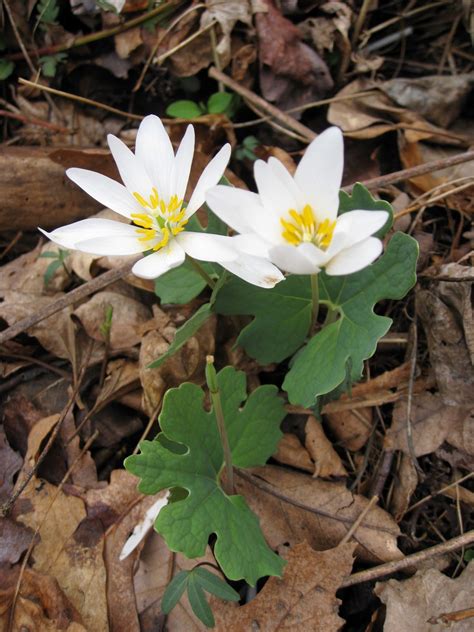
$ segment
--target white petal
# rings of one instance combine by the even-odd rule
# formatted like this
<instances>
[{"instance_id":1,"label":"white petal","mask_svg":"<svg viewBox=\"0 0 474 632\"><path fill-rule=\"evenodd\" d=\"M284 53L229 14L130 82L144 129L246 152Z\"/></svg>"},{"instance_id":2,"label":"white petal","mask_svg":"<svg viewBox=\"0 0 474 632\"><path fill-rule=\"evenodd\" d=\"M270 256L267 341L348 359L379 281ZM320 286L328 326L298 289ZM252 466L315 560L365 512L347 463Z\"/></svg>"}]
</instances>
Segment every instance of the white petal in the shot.
<instances>
[{"instance_id":1,"label":"white petal","mask_svg":"<svg viewBox=\"0 0 474 632\"><path fill-rule=\"evenodd\" d=\"M107 137L109 146L123 182L127 188L132 193L137 192L147 200L151 194L153 185L143 165L125 144L120 139L110 134Z\"/></svg>"},{"instance_id":2,"label":"white petal","mask_svg":"<svg viewBox=\"0 0 474 632\"><path fill-rule=\"evenodd\" d=\"M227 142L216 155L208 164L202 173L193 192L186 210L186 217L190 217L197 209L201 207L205 200L206 193L210 188L215 186L219 182L223 175L231 155L231 146Z\"/></svg>"},{"instance_id":3,"label":"white petal","mask_svg":"<svg viewBox=\"0 0 474 632\"><path fill-rule=\"evenodd\" d=\"M110 220L98 218L88 218L56 229L50 233L40 228L39 230L51 240L61 246L74 249L77 243L86 240L97 238L101 239L112 235L121 236L134 236L136 240L135 228L127 224Z\"/></svg>"},{"instance_id":4,"label":"white petal","mask_svg":"<svg viewBox=\"0 0 474 632\"><path fill-rule=\"evenodd\" d=\"M153 525L161 509L168 504L169 491L166 491L163 497L160 497L147 511L143 519L134 528L132 533L126 541L119 555L119 560L122 561L128 557L133 552L146 536L153 527Z\"/></svg>"},{"instance_id":5,"label":"white petal","mask_svg":"<svg viewBox=\"0 0 474 632\"><path fill-rule=\"evenodd\" d=\"M230 237L187 231L179 234L175 238L186 253L193 258L200 260L213 262L230 261L237 258L238 253L232 246L232 242Z\"/></svg>"},{"instance_id":6,"label":"white petal","mask_svg":"<svg viewBox=\"0 0 474 632\"><path fill-rule=\"evenodd\" d=\"M362 241L357 243L351 247L342 251L332 259L324 270L330 275L347 275L358 271L364 268L371 263L381 254L383 246L380 240L374 237L370 237Z\"/></svg>"},{"instance_id":7,"label":"white petal","mask_svg":"<svg viewBox=\"0 0 474 632\"><path fill-rule=\"evenodd\" d=\"M176 194L180 200L184 198L188 182L194 154L195 135L193 125L188 125L184 136L178 148L174 162L172 176L172 183L170 191L170 195Z\"/></svg>"},{"instance_id":8,"label":"white petal","mask_svg":"<svg viewBox=\"0 0 474 632\"><path fill-rule=\"evenodd\" d=\"M296 202L296 208L300 209L305 205L306 201L302 192L293 177L280 160L272 156L268 160L268 164L276 177L289 192L292 197Z\"/></svg>"},{"instance_id":9,"label":"white petal","mask_svg":"<svg viewBox=\"0 0 474 632\"><path fill-rule=\"evenodd\" d=\"M209 190L206 195L206 202L212 210L217 216L234 230L240 233L251 233L255 232L265 239L272 241L272 236L279 240L279 235L275 227L275 220L266 210L261 203L260 197L255 193L241 189L222 185L218 185Z\"/></svg>"},{"instance_id":10,"label":"white petal","mask_svg":"<svg viewBox=\"0 0 474 632\"><path fill-rule=\"evenodd\" d=\"M288 272L296 274L314 274L319 272L320 268L300 251L297 247L290 245L278 245L272 247L270 250L270 260L274 263L281 269Z\"/></svg>"},{"instance_id":11,"label":"white petal","mask_svg":"<svg viewBox=\"0 0 474 632\"><path fill-rule=\"evenodd\" d=\"M66 171L67 176L87 193L103 205L124 216L130 218L131 213L136 212L140 212L141 208L135 199L123 185L110 178L99 173L84 169L78 168L71 168Z\"/></svg>"},{"instance_id":12,"label":"white petal","mask_svg":"<svg viewBox=\"0 0 474 632\"><path fill-rule=\"evenodd\" d=\"M232 242L235 246L236 249L243 253L257 257L269 259L269 249L271 248L272 244L263 240L260 236L255 233L246 233L244 234L236 235L231 237Z\"/></svg>"},{"instance_id":13,"label":"white petal","mask_svg":"<svg viewBox=\"0 0 474 632\"><path fill-rule=\"evenodd\" d=\"M326 251L322 250L312 243L302 243L296 246L297 251L310 261L317 268L321 267L331 258L330 254Z\"/></svg>"},{"instance_id":14,"label":"white petal","mask_svg":"<svg viewBox=\"0 0 474 632\"><path fill-rule=\"evenodd\" d=\"M386 222L388 218L388 212L382 211L355 210L343 214L337 218L337 221L334 235L342 233L346 234L346 243L345 247L348 247L363 240L377 232Z\"/></svg>"},{"instance_id":15,"label":"white petal","mask_svg":"<svg viewBox=\"0 0 474 632\"><path fill-rule=\"evenodd\" d=\"M282 216L286 216L290 209L295 209L298 205L298 201L273 170L268 164L261 160L257 160L254 165L254 175L259 193L263 204L267 211L276 217L278 221Z\"/></svg>"},{"instance_id":16,"label":"white petal","mask_svg":"<svg viewBox=\"0 0 474 632\"><path fill-rule=\"evenodd\" d=\"M343 136L338 127L331 127L317 137L308 147L297 168L295 175L295 181L304 193L308 203L312 206L319 222L326 218L335 219L339 204L338 197L342 179L343 165Z\"/></svg>"},{"instance_id":17,"label":"white petal","mask_svg":"<svg viewBox=\"0 0 474 632\"><path fill-rule=\"evenodd\" d=\"M236 260L229 262L221 262L222 266L231 273L254 285L264 288L271 288L284 279L283 274L273 265L267 260L263 258L257 257L251 255L241 254Z\"/></svg>"},{"instance_id":18,"label":"white petal","mask_svg":"<svg viewBox=\"0 0 474 632\"><path fill-rule=\"evenodd\" d=\"M172 143L160 118L154 115L149 115L144 118L139 127L136 140L136 147L135 152L136 156L145 169L151 181L157 188L160 196L168 200L170 193L170 180L174 162L174 153Z\"/></svg>"},{"instance_id":19,"label":"white petal","mask_svg":"<svg viewBox=\"0 0 474 632\"><path fill-rule=\"evenodd\" d=\"M141 259L133 266L132 271L136 276L147 279L153 279L158 277L170 270L182 264L185 258L185 254L183 250L177 242L176 239L172 239L166 248L161 249Z\"/></svg>"}]
</instances>

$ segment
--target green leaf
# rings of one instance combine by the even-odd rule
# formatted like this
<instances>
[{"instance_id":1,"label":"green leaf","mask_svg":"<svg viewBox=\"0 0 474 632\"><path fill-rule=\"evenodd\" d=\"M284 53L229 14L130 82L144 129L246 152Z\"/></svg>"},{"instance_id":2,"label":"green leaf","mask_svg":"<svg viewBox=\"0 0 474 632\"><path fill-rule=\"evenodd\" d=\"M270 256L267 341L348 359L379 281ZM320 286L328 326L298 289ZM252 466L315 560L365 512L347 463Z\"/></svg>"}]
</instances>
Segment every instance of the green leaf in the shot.
<instances>
[{"instance_id":1,"label":"green leaf","mask_svg":"<svg viewBox=\"0 0 474 632\"><path fill-rule=\"evenodd\" d=\"M155 280L155 293L160 299L163 304L171 303L180 304L185 304L189 302L199 295L207 285L203 278L194 269L189 261L185 261L182 265L169 271ZM203 267L208 274L213 274L213 267L206 263L202 263Z\"/></svg>"},{"instance_id":2,"label":"green leaf","mask_svg":"<svg viewBox=\"0 0 474 632\"><path fill-rule=\"evenodd\" d=\"M175 336L173 341L166 352L156 360L150 364L148 368L157 368L162 365L165 361L175 353L199 330L212 314L212 306L208 303L201 306L186 322L186 323L176 330Z\"/></svg>"},{"instance_id":3,"label":"green leaf","mask_svg":"<svg viewBox=\"0 0 474 632\"><path fill-rule=\"evenodd\" d=\"M208 100L207 104L207 108L209 113L218 114L225 113L231 106L234 99L234 95L230 93L222 92L218 92L211 95Z\"/></svg>"},{"instance_id":4,"label":"green leaf","mask_svg":"<svg viewBox=\"0 0 474 632\"><path fill-rule=\"evenodd\" d=\"M357 183L353 186L351 195L341 190L339 194L339 202L340 202L338 214L341 215L349 211L362 209L365 210L384 210L388 212L389 216L384 226L374 235L382 239L391 227L393 222L393 210L390 204L383 200L375 198L371 195L367 188L360 183Z\"/></svg>"},{"instance_id":5,"label":"green leaf","mask_svg":"<svg viewBox=\"0 0 474 632\"><path fill-rule=\"evenodd\" d=\"M372 356L376 349L377 342L389 329L392 322L390 318L374 314L374 304L383 299L401 299L416 282L415 270L418 253L418 243L406 234L396 233L389 243L384 254L376 263L354 274L343 277L320 274L320 299L339 312L339 319L314 336L296 358L283 383L291 403L309 407L314 405L318 396L330 392L344 381L347 362L351 362L351 381L357 381L362 373L363 361Z\"/></svg>"},{"instance_id":6,"label":"green leaf","mask_svg":"<svg viewBox=\"0 0 474 632\"><path fill-rule=\"evenodd\" d=\"M1 60L0 58L0 81L7 79L12 73L14 69L15 66L13 62L2 58Z\"/></svg>"},{"instance_id":7,"label":"green leaf","mask_svg":"<svg viewBox=\"0 0 474 632\"><path fill-rule=\"evenodd\" d=\"M201 586L205 591L214 595L224 600L231 601L240 601L240 594L237 592L222 579L216 575L201 566L194 568L192 571Z\"/></svg>"},{"instance_id":8,"label":"green leaf","mask_svg":"<svg viewBox=\"0 0 474 632\"><path fill-rule=\"evenodd\" d=\"M271 289L263 289L249 284L234 276L226 283L217 296L215 308L218 313L226 315L255 315L254 320L241 331L237 341L249 355L255 358L262 364L281 361L294 353L303 343L310 328L312 309L309 277L292 275Z\"/></svg>"},{"instance_id":9,"label":"green leaf","mask_svg":"<svg viewBox=\"0 0 474 632\"><path fill-rule=\"evenodd\" d=\"M184 455L168 450L158 440L141 442L141 454L128 457L125 462L126 468L142 479L139 485L140 492L153 495L162 489L181 488L188 491L186 498L169 504L161 510L155 524L156 530L161 533L172 551L179 551L191 558L203 556L211 533L216 535L214 554L226 576L234 580L243 579L253 586L261 576L281 574L284 562L268 548L260 529L258 519L250 510L242 496L225 494L218 480L224 464L222 449L214 411L207 412L203 407L205 395L202 389L195 384L185 383L178 388L169 390L164 397L163 408L159 421L162 431L168 440L189 447ZM275 450L281 435L279 425L285 415L283 402L277 395L277 388L271 385L261 386L247 397L246 390L246 375L227 366L217 375L233 465L239 467L262 466Z\"/></svg>"},{"instance_id":10,"label":"green leaf","mask_svg":"<svg viewBox=\"0 0 474 632\"><path fill-rule=\"evenodd\" d=\"M189 576L187 584L187 591L189 602L194 613L206 626L210 628L214 627L215 623L214 617L203 590L199 583L197 578L193 572Z\"/></svg>"},{"instance_id":11,"label":"green leaf","mask_svg":"<svg viewBox=\"0 0 474 632\"><path fill-rule=\"evenodd\" d=\"M43 24L48 25L52 25L57 24L57 20L59 13L59 7L56 0L39 0L37 7L37 21Z\"/></svg>"},{"instance_id":12,"label":"green leaf","mask_svg":"<svg viewBox=\"0 0 474 632\"><path fill-rule=\"evenodd\" d=\"M189 100L178 100L167 107L166 111L166 115L177 118L190 119L196 118L202 115L204 111L199 104L193 101Z\"/></svg>"},{"instance_id":13,"label":"green leaf","mask_svg":"<svg viewBox=\"0 0 474 632\"><path fill-rule=\"evenodd\" d=\"M43 56L39 60L43 75L47 77L53 78L56 74L58 65L64 62L68 57L63 53L57 53L59 54Z\"/></svg>"},{"instance_id":14,"label":"green leaf","mask_svg":"<svg viewBox=\"0 0 474 632\"><path fill-rule=\"evenodd\" d=\"M56 272L62 265L62 262L58 259L54 259L48 266L44 274L44 285L46 286L50 283Z\"/></svg>"},{"instance_id":15,"label":"green leaf","mask_svg":"<svg viewBox=\"0 0 474 632\"><path fill-rule=\"evenodd\" d=\"M38 258L48 258L60 260L59 254L59 252L51 251L45 251L38 256Z\"/></svg>"},{"instance_id":16,"label":"green leaf","mask_svg":"<svg viewBox=\"0 0 474 632\"><path fill-rule=\"evenodd\" d=\"M190 572L183 570L176 574L175 576L168 585L163 595L161 603L161 609L164 614L169 614L176 605L180 599L187 587L188 577Z\"/></svg>"}]
</instances>

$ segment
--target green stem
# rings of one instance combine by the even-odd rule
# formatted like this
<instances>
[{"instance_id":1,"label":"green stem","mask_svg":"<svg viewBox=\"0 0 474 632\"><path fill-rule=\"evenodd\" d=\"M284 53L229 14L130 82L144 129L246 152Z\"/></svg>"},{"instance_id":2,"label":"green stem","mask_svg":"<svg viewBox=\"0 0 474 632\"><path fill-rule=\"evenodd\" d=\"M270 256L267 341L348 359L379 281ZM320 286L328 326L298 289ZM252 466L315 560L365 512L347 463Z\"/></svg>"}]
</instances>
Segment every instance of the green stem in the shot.
<instances>
[{"instance_id":1,"label":"green stem","mask_svg":"<svg viewBox=\"0 0 474 632\"><path fill-rule=\"evenodd\" d=\"M318 278L318 274L312 274L311 277L312 304L312 326L313 330L316 327L319 310L319 293Z\"/></svg>"},{"instance_id":2,"label":"green stem","mask_svg":"<svg viewBox=\"0 0 474 632\"><path fill-rule=\"evenodd\" d=\"M329 305L328 308L324 323L324 327L331 324L337 320L338 313L336 309L332 309Z\"/></svg>"},{"instance_id":3,"label":"green stem","mask_svg":"<svg viewBox=\"0 0 474 632\"><path fill-rule=\"evenodd\" d=\"M209 286L213 291L216 285L215 281L210 277L198 261L188 256L187 258L196 272L198 273Z\"/></svg>"},{"instance_id":4,"label":"green stem","mask_svg":"<svg viewBox=\"0 0 474 632\"><path fill-rule=\"evenodd\" d=\"M214 365L214 360L213 356L207 356L206 361L206 379L212 403L213 409L215 414L223 451L225 472L225 477L223 481L223 488L227 495L234 495L234 486L233 477L232 458L226 429L224 416L216 372Z\"/></svg>"}]
</instances>

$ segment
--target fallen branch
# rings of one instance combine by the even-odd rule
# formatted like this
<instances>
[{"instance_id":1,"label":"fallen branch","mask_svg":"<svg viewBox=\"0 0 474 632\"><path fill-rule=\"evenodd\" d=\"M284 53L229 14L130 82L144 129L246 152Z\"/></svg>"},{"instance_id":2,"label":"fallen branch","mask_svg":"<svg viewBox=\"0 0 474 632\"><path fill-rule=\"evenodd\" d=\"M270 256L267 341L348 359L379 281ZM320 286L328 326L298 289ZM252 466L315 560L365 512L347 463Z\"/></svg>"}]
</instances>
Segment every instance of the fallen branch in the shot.
<instances>
[{"instance_id":1,"label":"fallen branch","mask_svg":"<svg viewBox=\"0 0 474 632\"><path fill-rule=\"evenodd\" d=\"M405 569L416 566L429 559L435 557L454 551L474 543L474 530L472 530L450 540L405 557L402 559L389 562L370 569L358 572L351 575L342 583L341 587L346 587L362 583L368 581L372 581Z\"/></svg>"}]
</instances>

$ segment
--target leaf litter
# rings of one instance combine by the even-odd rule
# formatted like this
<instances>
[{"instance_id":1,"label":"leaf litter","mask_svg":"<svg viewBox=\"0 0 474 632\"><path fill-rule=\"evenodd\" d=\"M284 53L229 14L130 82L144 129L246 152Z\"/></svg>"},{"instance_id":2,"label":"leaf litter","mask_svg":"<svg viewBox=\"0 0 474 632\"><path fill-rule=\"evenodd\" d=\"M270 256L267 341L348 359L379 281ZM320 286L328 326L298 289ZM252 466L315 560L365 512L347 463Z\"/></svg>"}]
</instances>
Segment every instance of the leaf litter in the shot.
<instances>
[{"instance_id":1,"label":"leaf litter","mask_svg":"<svg viewBox=\"0 0 474 632\"><path fill-rule=\"evenodd\" d=\"M4 329L68 296L70 290L100 279L100 273L122 265L122 260L69 252L61 263L58 247L39 240L35 226L53 227L96 213L111 216L64 180L64 168L78 166L118 177L103 140L109 131L133 145L137 128L129 115L163 114L178 99L204 103L221 87L206 75L211 64L252 92L239 97L236 114L204 114L195 122L199 148L191 175L192 187L203 165L227 139L236 151L227 176L236 186L250 185L253 160L276 155L292 172L304 145L293 125L296 117L311 134L336 123L347 135L346 184L441 160L438 169L370 189L373 196L394 203L396 230L419 244L418 283L403 301L394 302L393 284L413 281L392 277L390 289L364 319L394 323L389 335L383 327L370 343L374 356L363 349L352 361L352 390L330 394L324 340L314 354L314 376L323 395L318 411L300 405L306 374L294 362L286 386L290 397L280 435L268 401L263 407L262 422L268 424L268 450L249 475L236 474L236 488L257 515L273 560L287 561L282 575L252 589L243 582L232 582L242 598L239 604L210 599L218 630L275 629L361 630L351 609L355 587L336 593L352 572L393 562L472 530L474 446L472 408L474 339L472 313L472 162L449 166L449 159L471 147L474 134L469 109L473 72L468 20L454 3L378 6L361 18L361 3L282 1L165 3L166 18L152 2L63 2L41 17L40 3L9 0L0 60L1 81L8 87L2 100L2 156L9 178L0 177L5 211L0 209L0 321ZM203 282L190 274L187 300L182 300L182 273L153 283L127 276L21 331L15 340L1 345L0 502L13 504L0 519L0 626L5 629L80 630L205 630L186 597L166 616L160 603L170 579L198 563L215 564L216 542L203 536L200 557L193 561L167 548L164 538L148 527L136 536L136 547L123 560L120 555L135 528L162 496L142 496L122 464L142 439L153 439L166 423L167 390L187 381L197 390L204 384L205 355L216 354L220 366L230 363L247 372L247 404L265 389L281 387L287 359L307 336L311 311L306 287L288 305L287 319L273 341L264 320L271 294L243 305L233 280L218 296L218 311L157 369L149 364L168 353L179 328L204 305L207 297ZM388 632L400 629L471 629L469 584L472 568L472 537L463 551L443 556L441 572L430 558L425 569L365 585L358 612ZM188 121L164 119L173 140L180 138ZM36 77L39 64L43 88L21 84L18 79ZM418 334L414 353L411 323L415 319ZM268 101L279 111L277 120L269 116ZM112 308L110 332L104 326L108 308ZM399 238L389 232L385 250ZM63 91L63 95L45 93L47 87Z\"/></svg>"}]
</instances>

